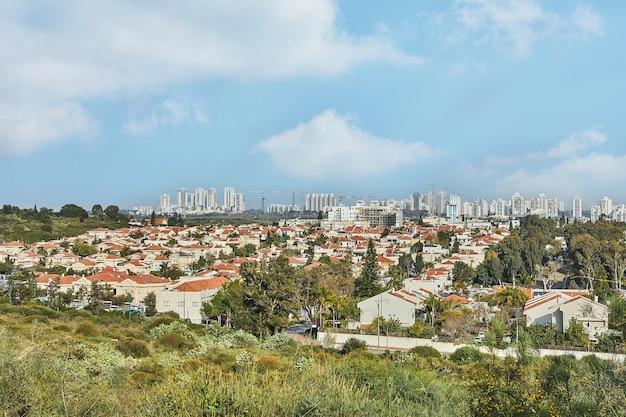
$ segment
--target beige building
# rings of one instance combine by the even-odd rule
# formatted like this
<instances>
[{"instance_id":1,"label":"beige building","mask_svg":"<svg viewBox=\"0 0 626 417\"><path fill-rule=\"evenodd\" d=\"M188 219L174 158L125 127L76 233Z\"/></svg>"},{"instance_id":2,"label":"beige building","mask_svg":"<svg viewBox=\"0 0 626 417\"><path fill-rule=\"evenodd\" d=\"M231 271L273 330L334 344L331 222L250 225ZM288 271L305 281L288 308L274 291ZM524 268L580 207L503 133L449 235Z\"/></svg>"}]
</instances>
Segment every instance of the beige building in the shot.
<instances>
[{"instance_id":1,"label":"beige building","mask_svg":"<svg viewBox=\"0 0 626 417\"><path fill-rule=\"evenodd\" d=\"M596 337L608 331L608 318L609 310L607 306L591 300L583 295L572 296L562 292L548 292L547 294L528 300L525 305L524 310L527 326L537 324L542 325L553 324L558 331L566 332L572 320L575 320L582 324L586 333L591 337Z\"/></svg>"},{"instance_id":2,"label":"beige building","mask_svg":"<svg viewBox=\"0 0 626 417\"><path fill-rule=\"evenodd\" d=\"M204 303L210 301L217 292L224 286L231 282L229 279L222 277L214 277L210 278L191 280L170 285L166 289L156 292L156 307L158 312L166 312L171 311L177 313L183 320L188 320L192 323L198 324L202 324L203 315L202 308Z\"/></svg>"}]
</instances>

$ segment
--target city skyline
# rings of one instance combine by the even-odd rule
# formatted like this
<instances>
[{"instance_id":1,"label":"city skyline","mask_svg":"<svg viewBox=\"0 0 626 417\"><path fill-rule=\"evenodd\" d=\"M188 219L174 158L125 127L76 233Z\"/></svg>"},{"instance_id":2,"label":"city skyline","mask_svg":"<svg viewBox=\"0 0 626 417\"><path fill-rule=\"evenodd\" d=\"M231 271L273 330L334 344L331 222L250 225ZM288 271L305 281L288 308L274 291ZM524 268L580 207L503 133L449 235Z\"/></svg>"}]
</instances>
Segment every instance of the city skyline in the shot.
<instances>
[{"instance_id":1,"label":"city skyline","mask_svg":"<svg viewBox=\"0 0 626 417\"><path fill-rule=\"evenodd\" d=\"M616 202L626 201L620 173L626 162L626 125L621 114L626 96L626 84L622 82L626 61L622 45L626 5L621 2L553 2L533 0L453 0L438 2L359 3L352 0L283 0L188 3L184 7L160 0L140 5L119 1L88 3L71 0L48 5L37 2L15 2L1 6L0 21L5 30L0 46L0 63L7 76L0 80L0 161L6 170L0 183L0 195L5 204L57 208L69 202L89 208L94 204L114 204L124 208L158 203L163 190L229 187L246 194L253 190L290 190L401 199L434 188L460 194L465 200L508 198L517 191L527 197L543 193L571 204L572 197L580 196L586 208L607 195ZM258 207L258 199L250 195L246 206Z\"/></svg>"},{"instance_id":2,"label":"city skyline","mask_svg":"<svg viewBox=\"0 0 626 417\"><path fill-rule=\"evenodd\" d=\"M245 197L246 193L238 192L232 187L224 187L222 204L219 204L217 188L212 187L206 188L196 188L194 193L188 192L186 188L177 189L176 205L171 203L172 197L166 193L160 196L159 203L154 206L135 206L132 210L142 214L148 214L154 210L162 214L180 212L189 214L205 212L216 212L227 211L240 212L246 209L263 209L267 212L291 213L295 211L322 211L329 207L352 206L356 203L369 204L375 202L385 204L397 204L403 208L414 210L425 210L433 214L447 217L451 216L451 205L453 213L468 214L479 217L490 213L495 216L506 217L510 215L517 216L541 213L549 217L555 217L566 212L574 219L590 218L594 222L602 215L609 217L617 210L618 220L626 219L626 208L623 203L615 202L607 196L587 203L578 195L566 201L540 193L528 197L516 192L508 199L501 197L488 201L483 197L476 197L473 201L464 198L458 193L449 193L445 190L435 191L434 187L422 193L416 192L405 198L392 198L374 199L373 196L337 195L331 192L325 193L314 193L291 191L250 191L251 199L257 199L257 205ZM231 195L240 195L239 203L229 202ZM296 198L299 194L303 194L302 198ZM288 202L286 195L292 196ZM585 217L583 213L591 215Z\"/></svg>"}]
</instances>

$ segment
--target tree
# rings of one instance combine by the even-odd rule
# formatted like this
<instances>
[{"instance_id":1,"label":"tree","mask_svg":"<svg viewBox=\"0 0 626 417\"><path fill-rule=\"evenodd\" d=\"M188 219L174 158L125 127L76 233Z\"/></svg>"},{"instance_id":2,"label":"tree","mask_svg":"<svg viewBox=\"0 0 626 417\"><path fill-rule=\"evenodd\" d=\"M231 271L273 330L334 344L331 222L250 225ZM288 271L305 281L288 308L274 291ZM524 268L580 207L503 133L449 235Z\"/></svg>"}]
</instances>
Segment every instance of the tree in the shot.
<instances>
[{"instance_id":1,"label":"tree","mask_svg":"<svg viewBox=\"0 0 626 417\"><path fill-rule=\"evenodd\" d=\"M403 273L404 273L408 276L411 276L415 274L414 267L414 263L415 263L411 254L405 253L403 253L398 259L397 265Z\"/></svg>"},{"instance_id":2,"label":"tree","mask_svg":"<svg viewBox=\"0 0 626 417\"><path fill-rule=\"evenodd\" d=\"M81 257L85 257L97 253L97 249L93 246L81 241L76 241L73 246L72 252L77 255Z\"/></svg>"},{"instance_id":3,"label":"tree","mask_svg":"<svg viewBox=\"0 0 626 417\"><path fill-rule=\"evenodd\" d=\"M102 219L103 211L103 209L101 205L99 204L94 204L91 211L92 212L92 216L99 219Z\"/></svg>"},{"instance_id":4,"label":"tree","mask_svg":"<svg viewBox=\"0 0 626 417\"><path fill-rule=\"evenodd\" d=\"M297 314L297 293L296 284L293 278L294 270L286 257L282 256L262 263L246 263L239 269L242 279L241 283L233 282L224 289L224 298L232 317L231 321L233 326L262 336L273 335L288 325L290 314Z\"/></svg>"},{"instance_id":5,"label":"tree","mask_svg":"<svg viewBox=\"0 0 626 417\"><path fill-rule=\"evenodd\" d=\"M623 244L616 241L610 241L605 245L607 246L603 252L603 257L605 260L605 264L609 269L614 286L618 291L621 290L621 285L626 269L626 249Z\"/></svg>"},{"instance_id":6,"label":"tree","mask_svg":"<svg viewBox=\"0 0 626 417\"><path fill-rule=\"evenodd\" d=\"M161 263L159 271L152 271L152 274L159 277L169 278L175 280L179 279L183 275L183 271L179 267L175 266L170 266L166 263Z\"/></svg>"},{"instance_id":7,"label":"tree","mask_svg":"<svg viewBox=\"0 0 626 417\"><path fill-rule=\"evenodd\" d=\"M84 219L88 217L87 211L83 208L77 205L73 204L65 204L61 209L59 213L60 216L64 217L79 218Z\"/></svg>"},{"instance_id":8,"label":"tree","mask_svg":"<svg viewBox=\"0 0 626 417\"><path fill-rule=\"evenodd\" d=\"M456 281L461 281L467 283L471 283L474 278L474 270L470 266L463 262L457 261L454 265L452 272L453 279Z\"/></svg>"},{"instance_id":9,"label":"tree","mask_svg":"<svg viewBox=\"0 0 626 417\"><path fill-rule=\"evenodd\" d=\"M452 233L445 231L442 230L437 232L437 241L438 241L442 248L447 249L450 247L450 244Z\"/></svg>"},{"instance_id":10,"label":"tree","mask_svg":"<svg viewBox=\"0 0 626 417\"><path fill-rule=\"evenodd\" d=\"M47 292L47 305L51 308L58 310L65 306L63 300L62 294L60 293L60 289L59 278L52 280L48 283Z\"/></svg>"},{"instance_id":11,"label":"tree","mask_svg":"<svg viewBox=\"0 0 626 417\"><path fill-rule=\"evenodd\" d=\"M108 205L104 210L104 214L110 219L114 221L120 221L127 220L127 219L124 215L120 213L119 208L118 206L114 205Z\"/></svg>"},{"instance_id":12,"label":"tree","mask_svg":"<svg viewBox=\"0 0 626 417\"><path fill-rule=\"evenodd\" d=\"M413 266L416 275L421 274L425 269L425 263L421 254L417 253L415 256L415 260Z\"/></svg>"},{"instance_id":13,"label":"tree","mask_svg":"<svg viewBox=\"0 0 626 417\"><path fill-rule=\"evenodd\" d=\"M150 222L151 225L155 225L156 223L156 215L155 211L152 211L151 215Z\"/></svg>"},{"instance_id":14,"label":"tree","mask_svg":"<svg viewBox=\"0 0 626 417\"><path fill-rule=\"evenodd\" d=\"M502 266L503 278L507 278L506 282L515 282L516 278L519 277L524 270L524 263L521 255L523 246L523 242L519 235L513 233L502 241L495 247Z\"/></svg>"},{"instance_id":15,"label":"tree","mask_svg":"<svg viewBox=\"0 0 626 417\"><path fill-rule=\"evenodd\" d=\"M156 315L157 311L156 306L156 296L154 292L150 292L145 296L144 300L145 312L146 316L152 316Z\"/></svg>"},{"instance_id":16,"label":"tree","mask_svg":"<svg viewBox=\"0 0 626 417\"><path fill-rule=\"evenodd\" d=\"M555 283L555 274L559 266L553 261L549 261L545 264L540 264L536 266L538 277L543 283L544 289L545 290L551 289Z\"/></svg>"},{"instance_id":17,"label":"tree","mask_svg":"<svg viewBox=\"0 0 626 417\"><path fill-rule=\"evenodd\" d=\"M477 267L475 274L475 282L481 285L490 286L502 282L502 266L500 260L494 251L488 250L485 256L485 260Z\"/></svg>"},{"instance_id":18,"label":"tree","mask_svg":"<svg viewBox=\"0 0 626 417\"><path fill-rule=\"evenodd\" d=\"M497 293L495 296L497 303L501 306L522 307L528 299L526 295L522 290L518 288L506 287Z\"/></svg>"},{"instance_id":19,"label":"tree","mask_svg":"<svg viewBox=\"0 0 626 417\"><path fill-rule=\"evenodd\" d=\"M355 294L357 298L369 298L381 292L382 288L379 283L377 255L375 249L374 244L372 239L369 239L366 253L364 258L364 262L359 276L355 282Z\"/></svg>"},{"instance_id":20,"label":"tree","mask_svg":"<svg viewBox=\"0 0 626 417\"><path fill-rule=\"evenodd\" d=\"M96 282L92 282L91 288L88 297L88 303L85 308L94 314L98 315L104 310L104 306L102 301L105 299L106 295L103 287Z\"/></svg>"},{"instance_id":21,"label":"tree","mask_svg":"<svg viewBox=\"0 0 626 417\"><path fill-rule=\"evenodd\" d=\"M600 242L595 238L588 234L583 234L572 237L568 253L568 257L577 270L579 275L587 279L591 291L593 292L593 284L596 277L597 268L600 263Z\"/></svg>"},{"instance_id":22,"label":"tree","mask_svg":"<svg viewBox=\"0 0 626 417\"><path fill-rule=\"evenodd\" d=\"M223 315L229 313L229 307L227 303L226 295L226 291L219 291L207 302L203 304L203 313L205 317L210 318L218 318ZM220 319L220 324L222 324L221 321Z\"/></svg>"}]
</instances>

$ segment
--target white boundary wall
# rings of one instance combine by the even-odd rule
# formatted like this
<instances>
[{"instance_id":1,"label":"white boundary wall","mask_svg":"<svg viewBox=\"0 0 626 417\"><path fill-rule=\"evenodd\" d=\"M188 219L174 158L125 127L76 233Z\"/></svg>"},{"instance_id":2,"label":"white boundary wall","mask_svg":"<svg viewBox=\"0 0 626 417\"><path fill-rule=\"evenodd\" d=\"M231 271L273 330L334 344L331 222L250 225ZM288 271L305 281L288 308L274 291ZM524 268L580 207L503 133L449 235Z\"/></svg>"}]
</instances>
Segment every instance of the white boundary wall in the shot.
<instances>
[{"instance_id":1,"label":"white boundary wall","mask_svg":"<svg viewBox=\"0 0 626 417\"><path fill-rule=\"evenodd\" d=\"M501 349L491 349L485 346L478 345L458 344L434 341L430 339L409 338L388 336L381 336L365 334L352 334L328 332L320 332L317 339L319 343L332 342L337 347L341 347L349 338L353 338L365 341L369 350L378 350L383 351L387 350L402 351L406 351L417 346L428 346L432 347L443 354L451 354L461 347L470 346L478 348L481 352L493 354L499 357L512 356L516 355L515 348ZM626 355L597 352L566 350L538 349L538 355L542 357L547 356L572 355L578 359L590 355L595 355L600 358L615 361L622 362L626 361Z\"/></svg>"}]
</instances>

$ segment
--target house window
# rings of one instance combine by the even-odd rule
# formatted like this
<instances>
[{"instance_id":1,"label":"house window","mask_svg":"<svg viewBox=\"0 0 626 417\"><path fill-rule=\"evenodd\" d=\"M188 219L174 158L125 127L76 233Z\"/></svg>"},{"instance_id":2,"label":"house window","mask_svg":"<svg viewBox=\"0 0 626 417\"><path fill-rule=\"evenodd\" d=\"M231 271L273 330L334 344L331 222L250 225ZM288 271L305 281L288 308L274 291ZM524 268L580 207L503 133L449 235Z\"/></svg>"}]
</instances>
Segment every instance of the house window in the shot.
<instances>
[{"instance_id":1,"label":"house window","mask_svg":"<svg viewBox=\"0 0 626 417\"><path fill-rule=\"evenodd\" d=\"M185 305L184 301L178 301L178 307L184 307L184 303Z\"/></svg>"},{"instance_id":2,"label":"house window","mask_svg":"<svg viewBox=\"0 0 626 417\"><path fill-rule=\"evenodd\" d=\"M170 305L170 301L164 301L164 307L169 307Z\"/></svg>"},{"instance_id":3,"label":"house window","mask_svg":"<svg viewBox=\"0 0 626 417\"><path fill-rule=\"evenodd\" d=\"M193 302L192 303L192 307L199 307L199 302L195 301Z\"/></svg>"}]
</instances>

